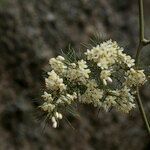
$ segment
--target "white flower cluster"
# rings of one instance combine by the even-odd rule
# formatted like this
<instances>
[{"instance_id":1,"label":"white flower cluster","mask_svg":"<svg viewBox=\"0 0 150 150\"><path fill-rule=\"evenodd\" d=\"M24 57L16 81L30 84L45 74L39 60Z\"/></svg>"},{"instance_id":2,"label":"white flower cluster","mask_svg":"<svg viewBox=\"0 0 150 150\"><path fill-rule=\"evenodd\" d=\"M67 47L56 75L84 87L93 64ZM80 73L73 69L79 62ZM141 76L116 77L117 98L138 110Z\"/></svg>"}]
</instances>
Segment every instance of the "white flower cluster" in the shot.
<instances>
[{"instance_id":1,"label":"white flower cluster","mask_svg":"<svg viewBox=\"0 0 150 150\"><path fill-rule=\"evenodd\" d=\"M103 69L108 69L108 67L112 65L116 62L118 46L116 43L117 42L113 42L110 40L106 42L101 43L103 44L98 45L95 47L93 47L90 51L89 48L85 54L87 56L87 60L93 60L96 64L97 62L97 66L101 67Z\"/></svg>"},{"instance_id":2,"label":"white flower cluster","mask_svg":"<svg viewBox=\"0 0 150 150\"><path fill-rule=\"evenodd\" d=\"M86 61L82 60L80 60L77 62L77 66L75 63L71 63L70 66L67 71L66 76L68 79L68 80L76 82L80 83L78 84L82 83L82 84L86 82L86 81L89 77L89 73L91 72L90 69L87 69L88 65L87 67Z\"/></svg>"},{"instance_id":3,"label":"white flower cluster","mask_svg":"<svg viewBox=\"0 0 150 150\"><path fill-rule=\"evenodd\" d=\"M129 85L127 86L132 86L141 85L145 83L146 82L145 73L144 75L144 70L136 70L132 68L126 72L126 77L127 75L126 79L126 83L125 84Z\"/></svg>"},{"instance_id":4,"label":"white flower cluster","mask_svg":"<svg viewBox=\"0 0 150 150\"><path fill-rule=\"evenodd\" d=\"M108 91L110 92L106 98L103 104L102 104L104 109L107 111L113 106L114 107L118 110L125 113L129 113L129 111L133 108L135 108L135 104L134 101L135 97L130 93L130 89L125 86L122 89L118 90Z\"/></svg>"},{"instance_id":5,"label":"white flower cluster","mask_svg":"<svg viewBox=\"0 0 150 150\"><path fill-rule=\"evenodd\" d=\"M51 58L49 62L49 64L50 64L52 69L57 73L61 75L63 75L65 72L67 68L67 67L64 63L65 59L63 58L65 57L59 56L55 58Z\"/></svg>"},{"instance_id":6,"label":"white flower cluster","mask_svg":"<svg viewBox=\"0 0 150 150\"><path fill-rule=\"evenodd\" d=\"M103 96L103 90L98 88L98 86L95 80L89 80L86 86L87 86L87 88L84 94L82 96L81 94L80 102L88 104L92 104L96 107L99 107L101 104L100 98L101 100Z\"/></svg>"},{"instance_id":7,"label":"white flower cluster","mask_svg":"<svg viewBox=\"0 0 150 150\"><path fill-rule=\"evenodd\" d=\"M88 51L84 54L87 56L87 60L93 60L96 64L97 62L97 66L98 66L102 69L107 69L114 65L116 63L124 64L128 66L129 67L135 66L134 65L134 58L133 60L130 56L123 53L123 48L120 48L116 42L112 42L112 40L107 40L109 41L104 42L99 45L96 45L98 46L92 48L91 50L86 50Z\"/></svg>"},{"instance_id":8,"label":"white flower cluster","mask_svg":"<svg viewBox=\"0 0 150 150\"><path fill-rule=\"evenodd\" d=\"M47 117L51 119L54 128L58 127L58 120L63 118L63 114L66 107L76 102L87 104L91 104L95 107L102 108L107 111L111 109L111 108L115 108L120 111L125 113L129 113L135 106L134 99L135 99L134 95L136 86L143 85L146 81L146 77L143 70L138 70L135 68L134 59L127 55L123 53L123 48L120 48L116 42L110 40L100 44L84 53L85 59L78 60L75 62L67 62L69 60L61 56L55 58L51 58L49 62L52 69L52 71L48 72L48 76L45 80L46 90L42 96L44 100L43 104L40 106L45 113L46 111Z\"/></svg>"},{"instance_id":9,"label":"white flower cluster","mask_svg":"<svg viewBox=\"0 0 150 150\"><path fill-rule=\"evenodd\" d=\"M45 79L45 81L47 89L55 91L60 91L60 92L66 89L66 85L63 83L63 79L58 76L53 69L51 72L48 72L48 76L49 74L48 78Z\"/></svg>"}]
</instances>

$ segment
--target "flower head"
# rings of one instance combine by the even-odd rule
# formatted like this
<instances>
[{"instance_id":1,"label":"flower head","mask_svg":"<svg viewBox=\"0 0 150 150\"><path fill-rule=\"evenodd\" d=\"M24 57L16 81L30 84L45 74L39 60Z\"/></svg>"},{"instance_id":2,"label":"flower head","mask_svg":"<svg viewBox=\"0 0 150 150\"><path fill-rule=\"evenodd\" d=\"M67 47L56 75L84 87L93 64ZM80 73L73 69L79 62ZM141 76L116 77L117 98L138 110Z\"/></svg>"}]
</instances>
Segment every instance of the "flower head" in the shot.
<instances>
[{"instance_id":1,"label":"flower head","mask_svg":"<svg viewBox=\"0 0 150 150\"><path fill-rule=\"evenodd\" d=\"M48 114L49 119L51 119L52 125L54 128L58 127L58 121L63 118L63 112L65 107L72 105L77 102L85 104L90 104L95 107L102 108L106 111L110 110L112 108L125 113L129 113L135 106L134 97L135 91L135 86L143 85L146 81L146 77L143 70L139 70L135 68L134 59L127 55L123 52L123 48L119 47L117 43L112 41L113 40L109 40L89 49L85 53L85 60L81 59L74 62L66 61L64 57L60 56L50 59L49 63L52 69L48 74L48 78L45 78L46 89L42 97L44 101L40 108Z\"/></svg>"}]
</instances>

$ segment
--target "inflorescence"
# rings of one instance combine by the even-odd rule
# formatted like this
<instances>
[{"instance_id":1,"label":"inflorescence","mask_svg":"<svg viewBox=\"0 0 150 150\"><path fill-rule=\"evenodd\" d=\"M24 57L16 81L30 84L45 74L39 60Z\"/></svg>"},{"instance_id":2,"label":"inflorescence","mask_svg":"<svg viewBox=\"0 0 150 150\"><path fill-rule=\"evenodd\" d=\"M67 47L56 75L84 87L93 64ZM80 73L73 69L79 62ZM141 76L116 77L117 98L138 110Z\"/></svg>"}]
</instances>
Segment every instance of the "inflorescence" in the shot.
<instances>
[{"instance_id":1,"label":"inflorescence","mask_svg":"<svg viewBox=\"0 0 150 150\"><path fill-rule=\"evenodd\" d=\"M123 52L123 48L119 47L117 43L111 40L107 40L109 41L104 42L97 46L87 50L84 54L84 59L77 60L72 62L65 58L61 56L55 58L51 58L49 62L52 71L48 72L48 76L49 77L45 78L46 90L42 96L44 101L41 106L42 110L46 113L48 118L52 120L52 125L55 129L58 125L58 121L63 118L63 113L66 107L75 103L80 102L78 103L90 104L98 108L102 108L106 111L112 108L114 108L121 112L128 113L131 109L135 108L135 102L134 102L136 90L136 86L143 85L146 81L146 77L143 70L137 70L135 66L134 59L127 55Z\"/></svg>"}]
</instances>

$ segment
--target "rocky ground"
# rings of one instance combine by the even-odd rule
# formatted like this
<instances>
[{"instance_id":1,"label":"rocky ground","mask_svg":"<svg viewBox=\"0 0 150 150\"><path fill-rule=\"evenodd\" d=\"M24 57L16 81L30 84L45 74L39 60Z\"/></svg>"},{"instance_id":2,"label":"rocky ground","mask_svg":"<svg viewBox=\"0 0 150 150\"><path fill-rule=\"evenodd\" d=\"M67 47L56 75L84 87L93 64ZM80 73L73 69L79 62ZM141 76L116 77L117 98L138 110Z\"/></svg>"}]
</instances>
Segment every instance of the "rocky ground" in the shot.
<instances>
[{"instance_id":1,"label":"rocky ground","mask_svg":"<svg viewBox=\"0 0 150 150\"><path fill-rule=\"evenodd\" d=\"M111 38L119 42L120 45L125 47L126 52L134 56L138 40L138 9L137 0L128 0L124 1L120 0L48 0L0 0L0 136L0 150L88 150L146 150L150 149L150 143L142 121L138 109L135 110L128 115L121 114L113 110L108 113L101 111L97 114L98 110L93 109L89 106L79 106L78 110L80 115L80 118L73 118L68 115L69 124L68 121L61 122L59 129L52 129L50 124L45 125L37 108L40 102L40 96L43 90L45 70L47 70L48 60L51 57L59 54L61 49L67 50L69 43L76 49L81 52L83 48L80 43L88 43L90 38L94 37L97 32L102 39ZM149 100L150 96L149 92L150 88L146 86L142 88L142 96L147 112L150 113L150 104ZM149 0L144 0L145 3L146 35L150 36L150 25L149 12L150 4ZM146 65L150 65L149 60L150 53L148 52L150 47L146 47L142 59Z\"/></svg>"}]
</instances>

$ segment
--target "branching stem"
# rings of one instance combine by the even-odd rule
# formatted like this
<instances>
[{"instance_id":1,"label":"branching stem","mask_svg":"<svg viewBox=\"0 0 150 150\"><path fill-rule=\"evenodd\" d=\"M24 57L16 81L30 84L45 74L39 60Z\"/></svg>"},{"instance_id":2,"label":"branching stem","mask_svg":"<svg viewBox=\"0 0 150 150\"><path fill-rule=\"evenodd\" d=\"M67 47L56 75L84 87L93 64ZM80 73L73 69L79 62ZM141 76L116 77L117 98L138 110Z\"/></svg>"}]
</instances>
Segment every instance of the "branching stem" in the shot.
<instances>
[{"instance_id":1,"label":"branching stem","mask_svg":"<svg viewBox=\"0 0 150 150\"><path fill-rule=\"evenodd\" d=\"M138 48L136 52L135 64L136 68L138 68L139 60L140 53L143 47L149 44L150 44L150 40L145 39L144 34L144 19L143 4L143 0L138 0L139 2L139 43ZM149 135L150 135L150 126L145 112L141 99L139 91L139 87L137 85L137 102L142 118L144 122Z\"/></svg>"}]
</instances>

